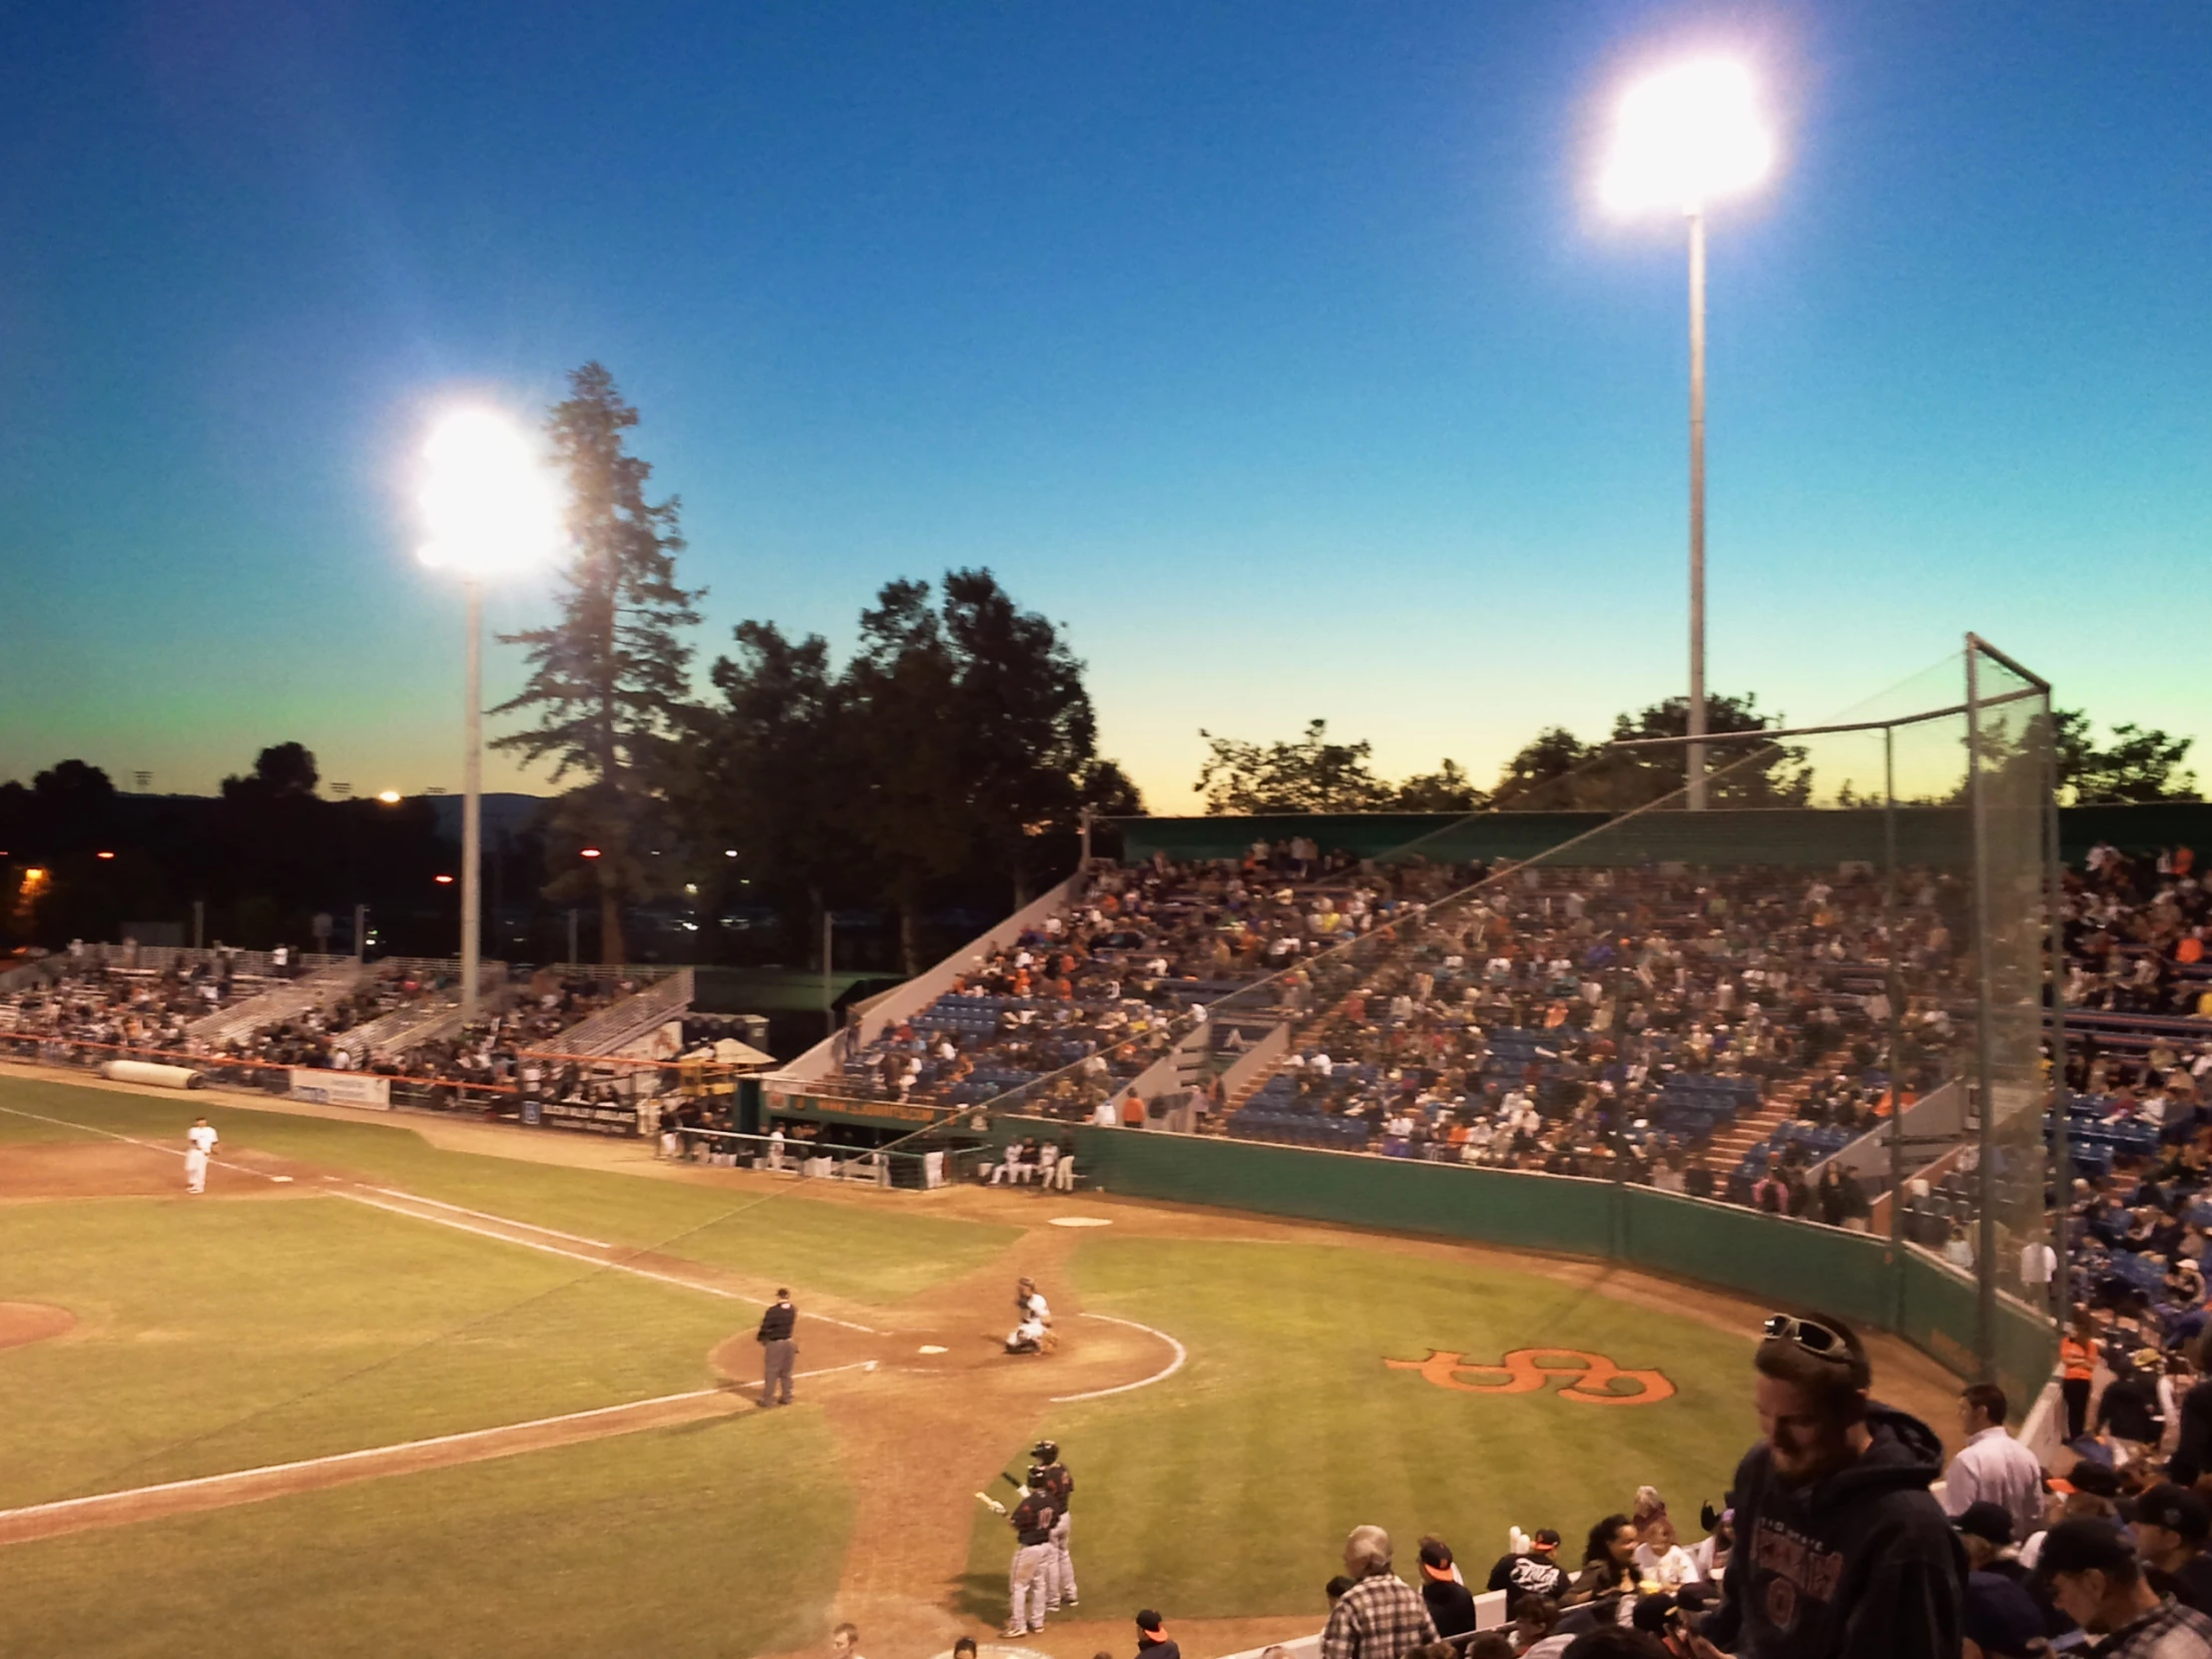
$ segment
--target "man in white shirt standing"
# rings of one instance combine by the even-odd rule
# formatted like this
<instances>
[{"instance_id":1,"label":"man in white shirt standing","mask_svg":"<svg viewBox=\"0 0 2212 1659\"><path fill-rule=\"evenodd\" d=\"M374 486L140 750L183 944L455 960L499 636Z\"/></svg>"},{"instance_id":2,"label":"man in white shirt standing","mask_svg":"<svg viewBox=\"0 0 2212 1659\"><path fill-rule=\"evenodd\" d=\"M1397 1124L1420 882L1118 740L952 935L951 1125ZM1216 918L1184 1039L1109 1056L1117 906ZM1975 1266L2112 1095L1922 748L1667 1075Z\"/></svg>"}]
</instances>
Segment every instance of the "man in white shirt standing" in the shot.
<instances>
[{"instance_id":1,"label":"man in white shirt standing","mask_svg":"<svg viewBox=\"0 0 2212 1659\"><path fill-rule=\"evenodd\" d=\"M2043 1502L2043 1470L2034 1454L2010 1436L2005 1426L2009 1405L2001 1389L1990 1383L1972 1383L1961 1392L1958 1417L1968 1440L1945 1468L1942 1504L1946 1513L1955 1518L1976 1500L1998 1503L2012 1518L2015 1536L2024 1538L2040 1527Z\"/></svg>"},{"instance_id":2,"label":"man in white shirt standing","mask_svg":"<svg viewBox=\"0 0 2212 1659\"><path fill-rule=\"evenodd\" d=\"M194 1126L188 1131L188 1148L184 1158L188 1194L204 1194L209 1162L219 1143L217 1132L210 1126L206 1116L196 1118Z\"/></svg>"},{"instance_id":3,"label":"man in white shirt standing","mask_svg":"<svg viewBox=\"0 0 2212 1659\"><path fill-rule=\"evenodd\" d=\"M2056 1255L2052 1245L2041 1240L2034 1240L2021 1247L2020 1272L2023 1294L2031 1303L2051 1301L2056 1264Z\"/></svg>"}]
</instances>

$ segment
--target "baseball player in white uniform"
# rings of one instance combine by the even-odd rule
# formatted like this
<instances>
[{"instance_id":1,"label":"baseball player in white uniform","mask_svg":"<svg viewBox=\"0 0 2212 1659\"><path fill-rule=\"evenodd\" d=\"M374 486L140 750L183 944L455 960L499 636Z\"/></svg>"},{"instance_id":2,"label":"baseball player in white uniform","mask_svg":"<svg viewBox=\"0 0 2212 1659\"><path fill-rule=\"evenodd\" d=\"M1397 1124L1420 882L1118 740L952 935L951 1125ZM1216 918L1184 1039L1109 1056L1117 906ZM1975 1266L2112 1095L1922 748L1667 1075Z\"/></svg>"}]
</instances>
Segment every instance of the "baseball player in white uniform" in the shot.
<instances>
[{"instance_id":1,"label":"baseball player in white uniform","mask_svg":"<svg viewBox=\"0 0 2212 1659\"><path fill-rule=\"evenodd\" d=\"M201 1194L205 1191L209 1161L219 1143L218 1135L203 1115L188 1132L188 1149L185 1156L185 1170L188 1194Z\"/></svg>"}]
</instances>

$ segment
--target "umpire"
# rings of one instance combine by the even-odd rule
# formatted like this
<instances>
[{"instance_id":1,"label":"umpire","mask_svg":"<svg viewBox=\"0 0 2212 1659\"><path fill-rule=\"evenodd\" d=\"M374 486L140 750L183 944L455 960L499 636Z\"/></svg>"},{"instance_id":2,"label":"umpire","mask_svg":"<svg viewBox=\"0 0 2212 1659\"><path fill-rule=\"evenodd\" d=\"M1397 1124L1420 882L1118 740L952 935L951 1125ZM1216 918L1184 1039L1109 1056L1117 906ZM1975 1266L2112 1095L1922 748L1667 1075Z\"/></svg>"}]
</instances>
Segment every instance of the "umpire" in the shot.
<instances>
[{"instance_id":1,"label":"umpire","mask_svg":"<svg viewBox=\"0 0 2212 1659\"><path fill-rule=\"evenodd\" d=\"M796 1313L788 1288L777 1291L777 1301L766 1310L756 1339L764 1348L764 1380L760 1403L764 1407L780 1403L787 1405L793 1402L793 1377L797 1348L794 1339ZM776 1397L780 1385L781 1399Z\"/></svg>"}]
</instances>

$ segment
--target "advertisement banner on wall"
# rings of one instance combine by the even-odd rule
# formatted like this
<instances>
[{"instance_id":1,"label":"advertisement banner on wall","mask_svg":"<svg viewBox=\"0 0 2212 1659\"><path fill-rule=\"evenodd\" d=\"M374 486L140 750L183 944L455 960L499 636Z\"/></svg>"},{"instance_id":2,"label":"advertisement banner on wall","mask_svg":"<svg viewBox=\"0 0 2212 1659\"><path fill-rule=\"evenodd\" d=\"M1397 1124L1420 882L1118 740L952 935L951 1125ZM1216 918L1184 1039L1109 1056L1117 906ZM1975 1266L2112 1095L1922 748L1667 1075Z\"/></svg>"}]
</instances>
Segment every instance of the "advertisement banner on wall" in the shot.
<instances>
[{"instance_id":1,"label":"advertisement banner on wall","mask_svg":"<svg viewBox=\"0 0 2212 1659\"><path fill-rule=\"evenodd\" d=\"M291 1068L289 1075L289 1094L291 1098L315 1103L383 1110L390 1109L389 1081L386 1077L323 1069Z\"/></svg>"}]
</instances>

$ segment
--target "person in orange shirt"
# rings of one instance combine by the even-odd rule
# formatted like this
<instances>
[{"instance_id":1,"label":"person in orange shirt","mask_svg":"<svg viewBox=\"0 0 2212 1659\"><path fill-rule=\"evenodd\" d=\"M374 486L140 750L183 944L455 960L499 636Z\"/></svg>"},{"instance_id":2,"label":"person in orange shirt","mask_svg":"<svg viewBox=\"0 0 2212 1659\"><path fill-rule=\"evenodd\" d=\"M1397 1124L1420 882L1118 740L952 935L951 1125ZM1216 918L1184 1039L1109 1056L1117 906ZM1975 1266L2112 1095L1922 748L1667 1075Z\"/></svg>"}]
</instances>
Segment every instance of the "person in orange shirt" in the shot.
<instances>
[{"instance_id":1,"label":"person in orange shirt","mask_svg":"<svg viewBox=\"0 0 2212 1659\"><path fill-rule=\"evenodd\" d=\"M2085 1429L2094 1374L2100 1358L2093 1319L2085 1310L2075 1314L2073 1331L2060 1344L2061 1389L2067 1413L2067 1438L2069 1443L2080 1438Z\"/></svg>"}]
</instances>

